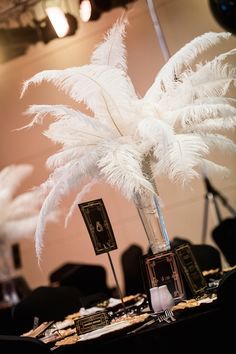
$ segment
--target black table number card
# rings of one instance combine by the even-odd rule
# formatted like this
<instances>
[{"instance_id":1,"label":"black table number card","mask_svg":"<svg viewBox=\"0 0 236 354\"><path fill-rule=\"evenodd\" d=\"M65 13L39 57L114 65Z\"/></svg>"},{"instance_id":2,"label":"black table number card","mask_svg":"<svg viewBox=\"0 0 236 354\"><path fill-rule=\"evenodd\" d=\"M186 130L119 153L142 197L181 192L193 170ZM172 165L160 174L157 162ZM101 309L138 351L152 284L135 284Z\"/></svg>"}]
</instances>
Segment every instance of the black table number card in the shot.
<instances>
[{"instance_id":1,"label":"black table number card","mask_svg":"<svg viewBox=\"0 0 236 354\"><path fill-rule=\"evenodd\" d=\"M117 245L109 218L104 204L102 199L99 199L91 201L85 202L78 205L82 214L90 236L96 255L97 255L117 249Z\"/></svg>"},{"instance_id":2,"label":"black table number card","mask_svg":"<svg viewBox=\"0 0 236 354\"><path fill-rule=\"evenodd\" d=\"M181 267L185 277L190 289L194 296L198 296L204 292L207 286L207 284L204 278L190 247L187 243L182 245L175 248L175 252L179 261Z\"/></svg>"}]
</instances>

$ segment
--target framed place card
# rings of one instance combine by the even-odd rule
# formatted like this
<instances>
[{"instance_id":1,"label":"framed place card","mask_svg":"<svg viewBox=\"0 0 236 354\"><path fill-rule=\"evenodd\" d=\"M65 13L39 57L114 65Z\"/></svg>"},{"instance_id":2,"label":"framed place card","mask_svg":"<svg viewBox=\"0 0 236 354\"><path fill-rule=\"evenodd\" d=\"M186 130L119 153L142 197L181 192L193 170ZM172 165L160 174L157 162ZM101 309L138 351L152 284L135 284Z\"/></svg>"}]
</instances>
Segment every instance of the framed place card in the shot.
<instances>
[{"instance_id":1,"label":"framed place card","mask_svg":"<svg viewBox=\"0 0 236 354\"><path fill-rule=\"evenodd\" d=\"M105 326L109 324L110 322L107 312L101 311L90 315L82 316L75 320L75 325L78 336L79 335L93 331L97 329Z\"/></svg>"},{"instance_id":2,"label":"framed place card","mask_svg":"<svg viewBox=\"0 0 236 354\"><path fill-rule=\"evenodd\" d=\"M191 291L194 296L198 296L204 292L207 286L207 284L204 278L195 258L189 245L188 243L182 245L175 248L175 252L178 258L181 267L189 287Z\"/></svg>"},{"instance_id":3,"label":"framed place card","mask_svg":"<svg viewBox=\"0 0 236 354\"><path fill-rule=\"evenodd\" d=\"M149 256L144 256L144 264L146 269L146 273L148 277L148 284L146 284L146 287L150 288L163 285L167 285L170 292L176 303L177 301L184 299L185 295L183 284L178 267L175 254L172 250L160 253Z\"/></svg>"},{"instance_id":4,"label":"framed place card","mask_svg":"<svg viewBox=\"0 0 236 354\"><path fill-rule=\"evenodd\" d=\"M78 205L82 214L90 236L96 255L97 255L117 249L117 245L109 218L102 199L96 199L98 200L89 201Z\"/></svg>"}]
</instances>

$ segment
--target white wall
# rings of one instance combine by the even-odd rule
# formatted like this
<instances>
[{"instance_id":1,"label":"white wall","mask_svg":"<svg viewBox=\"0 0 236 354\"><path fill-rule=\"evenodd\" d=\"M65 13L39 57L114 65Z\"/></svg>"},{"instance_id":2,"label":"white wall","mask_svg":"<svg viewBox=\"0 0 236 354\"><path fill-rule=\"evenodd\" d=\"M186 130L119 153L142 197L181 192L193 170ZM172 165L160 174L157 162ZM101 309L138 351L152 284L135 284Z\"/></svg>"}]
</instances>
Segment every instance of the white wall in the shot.
<instances>
[{"instance_id":1,"label":"white wall","mask_svg":"<svg viewBox=\"0 0 236 354\"><path fill-rule=\"evenodd\" d=\"M0 138L1 167L14 163L32 163L36 167L33 176L23 185L22 190L41 183L47 178L49 172L44 165L46 158L57 148L41 134L47 124L28 130L17 132L13 130L27 123L28 119L22 115L28 105L39 103L72 103L65 96L50 85L44 84L39 87L32 87L21 101L19 98L22 82L41 70L79 66L87 63L95 45L102 40L104 33L124 11L119 8L102 15L99 21L81 24L78 32L75 36L51 42L47 46L40 43L30 48L26 55L1 65L0 74L1 140ZM115 285L106 255L95 256L83 219L78 210L73 217L67 229L65 229L63 215L58 223L47 227L44 237L45 242L41 269L38 266L35 254L33 238L21 241L23 267L22 272L32 287L48 284L48 274L62 263L69 261L102 264L107 268L109 285ZM138 92L142 95L152 83L156 74L164 63L158 41L145 0L138 0L131 7L129 17L130 25L127 32L127 41L129 74ZM157 182L160 194L163 201L166 223L170 239L177 235L191 240L200 244L205 191L202 180L195 181L187 188L183 189L178 185L172 184L163 178ZM154 1L169 50L171 55L196 36L208 31L222 31L212 17L206 0L167 0L165 1ZM95 186L83 201L102 198L106 206L114 231L119 249L111 253L119 279L122 285L122 275L120 265L120 254L132 243L139 243L145 251L148 247L145 234L134 205L122 197L120 193L106 184ZM229 178L222 180L215 177L212 183L228 200L232 206L236 208L236 185L234 176L236 171L236 156L222 156L216 152L214 159L230 168L232 172ZM236 40L234 36L230 41L219 46L219 51L235 47ZM213 208L209 216L209 231L217 224ZM71 200L70 196L62 202L63 211L69 207ZM211 243L211 237L208 231L207 242ZM222 207L222 214L229 215L227 211ZM235 138L235 134L231 132L231 137Z\"/></svg>"}]
</instances>

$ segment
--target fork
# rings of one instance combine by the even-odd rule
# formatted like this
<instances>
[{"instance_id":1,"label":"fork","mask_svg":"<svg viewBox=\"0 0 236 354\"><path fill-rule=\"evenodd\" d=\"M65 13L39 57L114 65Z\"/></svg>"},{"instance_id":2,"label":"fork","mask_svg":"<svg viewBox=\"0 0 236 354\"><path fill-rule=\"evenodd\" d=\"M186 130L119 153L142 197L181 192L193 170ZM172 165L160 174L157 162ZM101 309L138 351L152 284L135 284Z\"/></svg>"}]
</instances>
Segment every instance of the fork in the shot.
<instances>
[{"instance_id":1,"label":"fork","mask_svg":"<svg viewBox=\"0 0 236 354\"><path fill-rule=\"evenodd\" d=\"M172 311L170 310L165 310L165 314L167 318L170 318L172 322L176 321L176 320Z\"/></svg>"}]
</instances>

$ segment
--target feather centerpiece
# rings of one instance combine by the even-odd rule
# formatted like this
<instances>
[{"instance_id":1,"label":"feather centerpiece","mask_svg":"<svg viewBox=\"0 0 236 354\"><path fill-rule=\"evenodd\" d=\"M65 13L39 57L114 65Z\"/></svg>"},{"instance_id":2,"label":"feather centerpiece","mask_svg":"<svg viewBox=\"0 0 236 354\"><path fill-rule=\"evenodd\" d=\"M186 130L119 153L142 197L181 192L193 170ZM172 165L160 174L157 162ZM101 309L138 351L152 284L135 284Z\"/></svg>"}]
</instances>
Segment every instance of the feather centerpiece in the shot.
<instances>
[{"instance_id":1,"label":"feather centerpiece","mask_svg":"<svg viewBox=\"0 0 236 354\"><path fill-rule=\"evenodd\" d=\"M0 277L4 278L8 278L11 272L9 262L10 256L8 250L9 250L8 243L31 236L34 234L38 222L39 212L45 197L40 189L36 188L21 194L15 195L19 186L33 171L33 166L30 164L20 164L16 165L12 164L4 168L0 171ZM49 213L45 221L57 221L57 211L54 210Z\"/></svg>"},{"instance_id":2,"label":"feather centerpiece","mask_svg":"<svg viewBox=\"0 0 236 354\"><path fill-rule=\"evenodd\" d=\"M62 146L61 150L48 158L47 164L53 171L42 186L48 193L41 209L36 232L36 253L40 258L42 247L42 238L44 231L47 213L58 205L61 200L72 190L80 189L81 182L90 181L88 186L77 195L68 215L72 214L73 210L86 190L102 179L119 189L125 197L131 200L148 192L155 195L157 191L153 179L163 174L173 181L179 181L184 184L193 178L200 176L202 171L227 173L227 168L217 164L207 158L212 149L217 148L236 152L236 144L218 131L233 129L236 124L236 99L229 97L229 87L236 84L236 68L226 62L227 58L236 54L236 49L223 53L204 63L193 64L203 52L229 38L230 33L206 33L192 40L171 57L157 75L154 82L144 96L140 98L137 94L127 71L125 39L127 22L126 17L118 20L92 54L90 64L79 67L67 68L63 70L47 70L38 73L23 83L22 96L31 84L38 85L45 81L53 84L68 95L77 103L83 102L88 108L88 115L64 105L31 105L26 113L35 116L27 127L41 123L47 114L55 118L44 133L48 138ZM143 169L145 159L148 160L150 174Z\"/></svg>"}]
</instances>

